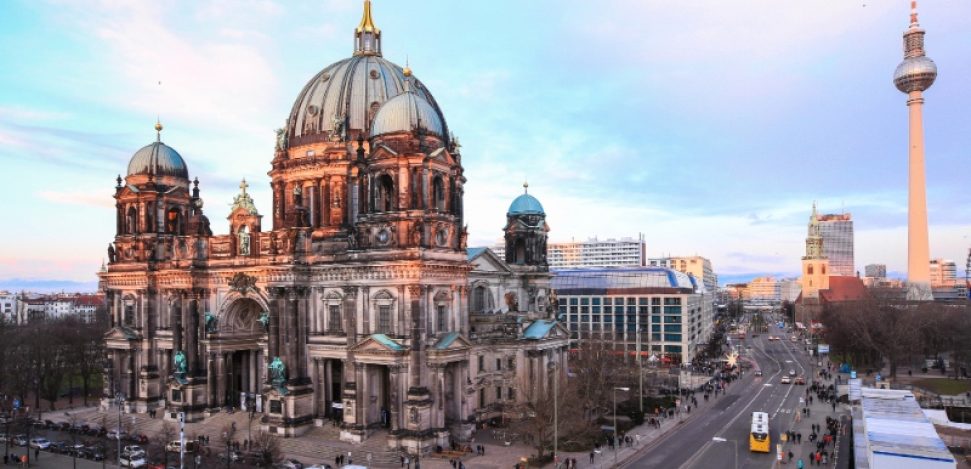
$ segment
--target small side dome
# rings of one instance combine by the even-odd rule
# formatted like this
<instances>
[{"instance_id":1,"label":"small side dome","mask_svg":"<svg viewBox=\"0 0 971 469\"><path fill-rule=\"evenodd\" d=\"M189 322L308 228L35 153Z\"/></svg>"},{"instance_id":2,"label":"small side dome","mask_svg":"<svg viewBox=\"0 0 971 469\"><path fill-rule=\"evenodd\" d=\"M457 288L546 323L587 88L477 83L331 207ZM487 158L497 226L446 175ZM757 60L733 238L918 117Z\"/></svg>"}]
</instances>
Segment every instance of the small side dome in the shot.
<instances>
[{"instance_id":1,"label":"small side dome","mask_svg":"<svg viewBox=\"0 0 971 469\"><path fill-rule=\"evenodd\" d=\"M511 204L506 216L523 215L545 215L545 212L539 200L527 193L524 193L516 198Z\"/></svg>"},{"instance_id":2,"label":"small side dome","mask_svg":"<svg viewBox=\"0 0 971 469\"><path fill-rule=\"evenodd\" d=\"M371 137L399 132L410 132L419 128L423 129L426 133L436 135L444 140L447 134L443 120L438 111L423 97L412 91L406 91L385 102L379 109L373 119L370 133Z\"/></svg>"},{"instance_id":3,"label":"small side dome","mask_svg":"<svg viewBox=\"0 0 971 469\"><path fill-rule=\"evenodd\" d=\"M188 179L188 171L185 161L178 152L160 141L156 141L138 150L132 157L128 166L128 176L139 175L152 175L156 177L168 176L177 178Z\"/></svg>"}]
</instances>

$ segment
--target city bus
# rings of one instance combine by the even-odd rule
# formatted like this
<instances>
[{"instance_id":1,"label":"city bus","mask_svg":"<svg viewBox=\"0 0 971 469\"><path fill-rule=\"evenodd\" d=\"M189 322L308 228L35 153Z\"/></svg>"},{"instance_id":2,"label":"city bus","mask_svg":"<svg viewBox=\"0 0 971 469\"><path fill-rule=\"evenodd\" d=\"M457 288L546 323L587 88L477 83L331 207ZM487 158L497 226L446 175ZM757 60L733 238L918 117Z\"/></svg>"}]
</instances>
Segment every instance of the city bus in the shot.
<instances>
[{"instance_id":1,"label":"city bus","mask_svg":"<svg viewBox=\"0 0 971 469\"><path fill-rule=\"evenodd\" d=\"M766 412L753 412L750 436L750 451L755 452L762 452L766 453L770 452L769 417Z\"/></svg>"}]
</instances>

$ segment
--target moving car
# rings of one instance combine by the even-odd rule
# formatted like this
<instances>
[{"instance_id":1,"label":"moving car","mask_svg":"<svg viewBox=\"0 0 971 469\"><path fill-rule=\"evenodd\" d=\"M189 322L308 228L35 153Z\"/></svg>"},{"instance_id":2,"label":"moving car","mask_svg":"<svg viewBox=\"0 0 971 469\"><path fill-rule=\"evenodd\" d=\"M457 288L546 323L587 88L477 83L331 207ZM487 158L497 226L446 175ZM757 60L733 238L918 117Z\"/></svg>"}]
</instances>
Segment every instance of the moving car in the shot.
<instances>
[{"instance_id":1,"label":"moving car","mask_svg":"<svg viewBox=\"0 0 971 469\"><path fill-rule=\"evenodd\" d=\"M791 378L787 376L783 376L780 381L781 384L791 384Z\"/></svg>"},{"instance_id":2,"label":"moving car","mask_svg":"<svg viewBox=\"0 0 971 469\"><path fill-rule=\"evenodd\" d=\"M755 372L755 376L759 377L763 376L763 372L760 370L756 370Z\"/></svg>"},{"instance_id":3,"label":"moving car","mask_svg":"<svg viewBox=\"0 0 971 469\"><path fill-rule=\"evenodd\" d=\"M790 369L788 373L788 374L790 377L794 377L796 376L796 372L792 369Z\"/></svg>"},{"instance_id":4,"label":"moving car","mask_svg":"<svg viewBox=\"0 0 971 469\"><path fill-rule=\"evenodd\" d=\"M798 377L796 377L794 381L794 384L801 385L806 385L805 378L801 376Z\"/></svg>"},{"instance_id":5,"label":"moving car","mask_svg":"<svg viewBox=\"0 0 971 469\"><path fill-rule=\"evenodd\" d=\"M49 448L51 444L49 440L45 438L41 437L31 438L30 445L31 449L32 448L45 450Z\"/></svg>"}]
</instances>

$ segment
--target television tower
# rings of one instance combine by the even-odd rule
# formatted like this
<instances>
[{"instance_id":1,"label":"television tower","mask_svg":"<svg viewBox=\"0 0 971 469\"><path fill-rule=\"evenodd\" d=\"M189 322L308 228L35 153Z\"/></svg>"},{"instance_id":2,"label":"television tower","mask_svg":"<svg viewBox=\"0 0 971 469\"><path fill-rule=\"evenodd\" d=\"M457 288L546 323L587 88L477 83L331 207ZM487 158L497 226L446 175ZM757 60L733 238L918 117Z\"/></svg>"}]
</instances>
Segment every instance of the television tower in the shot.
<instances>
[{"instance_id":1,"label":"television tower","mask_svg":"<svg viewBox=\"0 0 971 469\"><path fill-rule=\"evenodd\" d=\"M903 33L904 51L904 59L897 67L894 74L894 83L898 90L908 95L909 121L909 175L908 198L908 274L907 299L913 301L933 301L933 296L930 285L929 252L924 145L924 136L922 120L923 91L929 88L934 82L937 75L937 68L934 62L924 54L924 31L918 23L917 2L913 0L911 4L910 27Z\"/></svg>"}]
</instances>

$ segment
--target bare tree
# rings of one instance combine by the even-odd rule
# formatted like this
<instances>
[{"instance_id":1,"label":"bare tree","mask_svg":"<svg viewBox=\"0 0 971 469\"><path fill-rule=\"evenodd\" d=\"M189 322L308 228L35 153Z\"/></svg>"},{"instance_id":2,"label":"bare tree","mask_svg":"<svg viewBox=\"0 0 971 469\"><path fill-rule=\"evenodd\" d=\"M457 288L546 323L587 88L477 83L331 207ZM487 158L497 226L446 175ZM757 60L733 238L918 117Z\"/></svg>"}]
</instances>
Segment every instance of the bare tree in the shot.
<instances>
[{"instance_id":1,"label":"bare tree","mask_svg":"<svg viewBox=\"0 0 971 469\"><path fill-rule=\"evenodd\" d=\"M151 442L153 446L157 447L156 452L160 452L163 456L163 465L167 467L168 465L168 452L166 449L168 443L176 439L178 434L174 425L168 421L164 421L161 428L155 435Z\"/></svg>"},{"instance_id":2,"label":"bare tree","mask_svg":"<svg viewBox=\"0 0 971 469\"><path fill-rule=\"evenodd\" d=\"M259 454L260 460L259 462L261 466L273 464L280 456L280 444L277 436L261 430L255 436L252 442L253 451Z\"/></svg>"}]
</instances>

